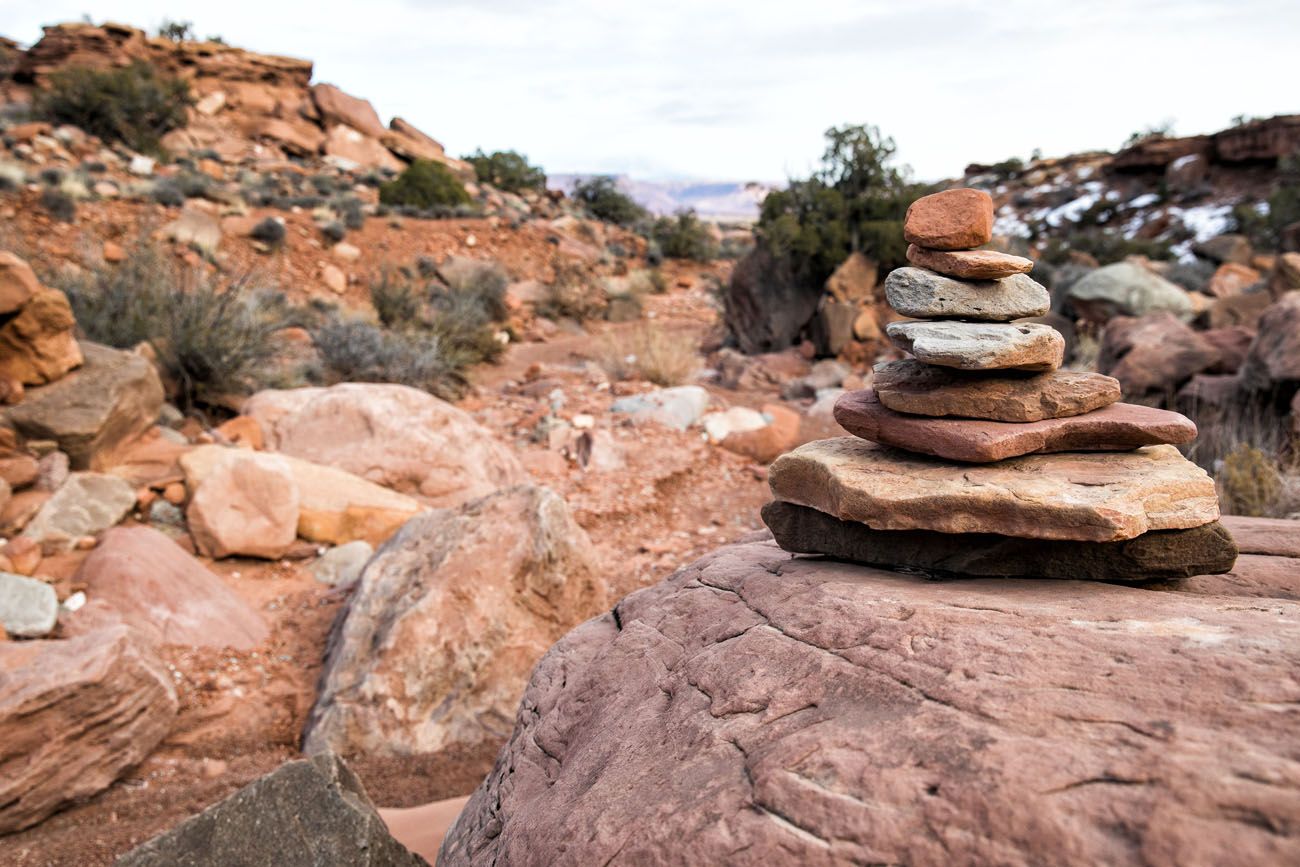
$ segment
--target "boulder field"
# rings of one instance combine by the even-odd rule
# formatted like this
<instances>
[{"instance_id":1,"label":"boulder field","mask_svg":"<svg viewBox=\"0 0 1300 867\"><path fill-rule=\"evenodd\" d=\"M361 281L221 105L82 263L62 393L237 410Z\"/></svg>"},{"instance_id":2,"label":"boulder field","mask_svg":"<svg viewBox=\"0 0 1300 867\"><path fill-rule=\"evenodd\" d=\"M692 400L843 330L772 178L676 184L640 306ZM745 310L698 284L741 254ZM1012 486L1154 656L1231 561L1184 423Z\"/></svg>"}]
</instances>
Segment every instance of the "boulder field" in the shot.
<instances>
[{"instance_id":1,"label":"boulder field","mask_svg":"<svg viewBox=\"0 0 1300 867\"><path fill-rule=\"evenodd\" d=\"M1040 863L1047 852L1055 864L1283 864L1300 859L1300 765L1295 756L1300 646L1299 562L1246 542L1236 572L1145 589L1097 582L1018 579L929 580L880 569L793 556L765 540L720 549L572 631L538 663L520 706L514 734L442 844L438 864L649 864ZM1264 537L1233 522L1243 541Z\"/></svg>"}]
</instances>

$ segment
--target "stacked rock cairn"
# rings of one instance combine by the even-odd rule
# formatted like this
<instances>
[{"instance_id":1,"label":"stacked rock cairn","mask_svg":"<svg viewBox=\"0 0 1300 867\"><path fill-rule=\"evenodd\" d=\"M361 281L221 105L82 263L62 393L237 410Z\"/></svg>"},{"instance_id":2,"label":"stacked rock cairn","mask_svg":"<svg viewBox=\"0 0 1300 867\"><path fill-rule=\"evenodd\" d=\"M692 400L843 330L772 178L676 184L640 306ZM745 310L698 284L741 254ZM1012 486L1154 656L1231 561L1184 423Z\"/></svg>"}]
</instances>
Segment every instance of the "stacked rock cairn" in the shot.
<instances>
[{"instance_id":1,"label":"stacked rock cairn","mask_svg":"<svg viewBox=\"0 0 1300 867\"><path fill-rule=\"evenodd\" d=\"M1166 581L1232 570L1237 545L1221 524L1214 481L1175 448L1196 438L1196 425L1178 413L1120 402L1118 381L1096 373L1063 371L1064 339L1052 326L1028 320L1048 313L1050 294L1028 275L1034 264L1027 258L977 248L992 240L993 204L987 192L955 188L917 200L905 215L908 266L894 270L885 281L887 302L906 319L887 325L888 338L914 357L877 365L870 388L844 393L835 406L835 418L852 436L810 442L778 458L768 474L775 501L764 507L763 518L783 549L937 576L1080 578L1128 582Z\"/></svg>"}]
</instances>

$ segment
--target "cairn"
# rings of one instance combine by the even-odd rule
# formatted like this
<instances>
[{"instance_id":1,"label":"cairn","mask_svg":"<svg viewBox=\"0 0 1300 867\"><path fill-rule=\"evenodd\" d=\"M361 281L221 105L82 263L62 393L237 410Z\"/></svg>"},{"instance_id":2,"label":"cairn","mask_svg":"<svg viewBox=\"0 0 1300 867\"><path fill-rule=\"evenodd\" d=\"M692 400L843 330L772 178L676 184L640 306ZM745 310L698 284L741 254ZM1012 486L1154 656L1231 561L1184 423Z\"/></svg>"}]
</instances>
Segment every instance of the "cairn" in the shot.
<instances>
[{"instance_id":1,"label":"cairn","mask_svg":"<svg viewBox=\"0 0 1300 867\"><path fill-rule=\"evenodd\" d=\"M775 500L764 508L763 518L784 549L933 575L1054 577L1147 583L1230 571L1237 556L1236 544L1220 523L1214 482L1175 448L1196 438L1196 425L1178 413L1120 402L1120 383L1105 375L1061 370L1065 340L1052 326L1026 320L1048 313L1051 296L1028 275L1034 264L1027 258L977 248L991 241L993 202L982 190L954 189L922 198L910 206L905 222L909 266L893 270L884 283L889 306L909 319L888 325L888 339L913 358L877 365L871 387L841 395L834 416L850 436L808 443L778 458L768 475Z\"/></svg>"}]
</instances>

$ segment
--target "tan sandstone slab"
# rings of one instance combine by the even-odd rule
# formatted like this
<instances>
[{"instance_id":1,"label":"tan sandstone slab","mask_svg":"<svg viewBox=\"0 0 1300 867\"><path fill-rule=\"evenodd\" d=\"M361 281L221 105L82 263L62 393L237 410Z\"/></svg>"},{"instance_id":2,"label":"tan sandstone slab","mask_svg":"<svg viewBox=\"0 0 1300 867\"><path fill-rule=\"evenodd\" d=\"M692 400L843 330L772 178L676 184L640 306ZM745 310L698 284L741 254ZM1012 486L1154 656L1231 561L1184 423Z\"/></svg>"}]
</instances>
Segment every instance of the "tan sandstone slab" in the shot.
<instances>
[{"instance_id":1,"label":"tan sandstone slab","mask_svg":"<svg viewBox=\"0 0 1300 867\"><path fill-rule=\"evenodd\" d=\"M920 198L909 206L904 223L904 236L909 243L938 250L963 250L981 246L991 240L994 217L992 198L987 192L966 188L943 191Z\"/></svg>"},{"instance_id":2,"label":"tan sandstone slab","mask_svg":"<svg viewBox=\"0 0 1300 867\"><path fill-rule=\"evenodd\" d=\"M769 469L769 485L775 498L884 530L919 529L953 533L992 533L1029 538L1111 541L1133 538L1151 530L1192 528L1219 519L1215 485L1207 474L1169 445L1150 446L1132 452L1031 455L982 466L956 466L946 461L905 453L854 436L811 442L779 458Z\"/></svg>"},{"instance_id":3,"label":"tan sandstone slab","mask_svg":"<svg viewBox=\"0 0 1300 867\"><path fill-rule=\"evenodd\" d=\"M1103 408L1118 401L1122 395L1119 380L1097 373L1058 370L1040 374L987 374L925 364L913 358L880 364L874 371L872 385L881 403L898 412L927 416L977 418L1009 422L1028 422L1073 416Z\"/></svg>"},{"instance_id":4,"label":"tan sandstone slab","mask_svg":"<svg viewBox=\"0 0 1300 867\"><path fill-rule=\"evenodd\" d=\"M916 356L921 362L966 370L986 370L1009 369L1037 371L1051 371L1061 366L1064 356L1064 338L1051 326L1035 323L973 323L949 321L908 321L891 323L885 330L895 346Z\"/></svg>"},{"instance_id":5,"label":"tan sandstone slab","mask_svg":"<svg viewBox=\"0 0 1300 867\"><path fill-rule=\"evenodd\" d=\"M898 413L882 405L872 388L843 393L833 407L836 420L846 430L859 437L906 450L963 462L988 463L1027 454L1087 451L1125 451L1145 446L1188 443L1196 437L1196 424L1176 412L1120 402L1083 415L1023 423L1013 423L975 419L946 419Z\"/></svg>"},{"instance_id":6,"label":"tan sandstone slab","mask_svg":"<svg viewBox=\"0 0 1300 867\"><path fill-rule=\"evenodd\" d=\"M910 244L905 254L908 261L917 266L950 276L965 279L996 279L1018 274L1028 274L1033 268L1034 262L1027 258L990 250L970 250L948 251L931 249Z\"/></svg>"},{"instance_id":7,"label":"tan sandstone slab","mask_svg":"<svg viewBox=\"0 0 1300 867\"><path fill-rule=\"evenodd\" d=\"M923 268L903 267L894 270L888 275L884 284L887 301L893 309L904 316L927 319L963 319L1002 322L1045 315L1050 309L1051 298L1047 290L1031 278L1021 274L995 280L975 280L955 279Z\"/></svg>"}]
</instances>

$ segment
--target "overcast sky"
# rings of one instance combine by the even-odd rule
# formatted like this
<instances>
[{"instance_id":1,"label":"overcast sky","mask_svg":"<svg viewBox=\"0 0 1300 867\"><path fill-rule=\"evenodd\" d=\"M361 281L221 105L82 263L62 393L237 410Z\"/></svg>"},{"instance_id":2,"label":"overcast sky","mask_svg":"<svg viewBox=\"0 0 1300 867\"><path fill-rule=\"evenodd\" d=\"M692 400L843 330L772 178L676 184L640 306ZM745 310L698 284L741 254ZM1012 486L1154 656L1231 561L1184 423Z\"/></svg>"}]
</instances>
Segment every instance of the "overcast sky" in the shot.
<instances>
[{"instance_id":1,"label":"overcast sky","mask_svg":"<svg viewBox=\"0 0 1300 867\"><path fill-rule=\"evenodd\" d=\"M1221 129L1233 116L1300 112L1297 72L1300 0L1004 0L1000 2L832 0L665 0L631 3L605 0L319 0L308 4L242 0L148 2L144 0L0 0L0 32L27 44L39 38L41 24L90 16L154 29L165 18L193 21L199 35L218 34L239 47L313 59L316 77L371 100L382 116L403 115L460 155L475 148L520 150L552 172L616 172L644 178L775 179L806 174L819 158L826 126L871 122L896 140L900 156L924 180L957 175L968 162L1118 146L1133 130L1168 120L1183 134Z\"/></svg>"}]
</instances>

